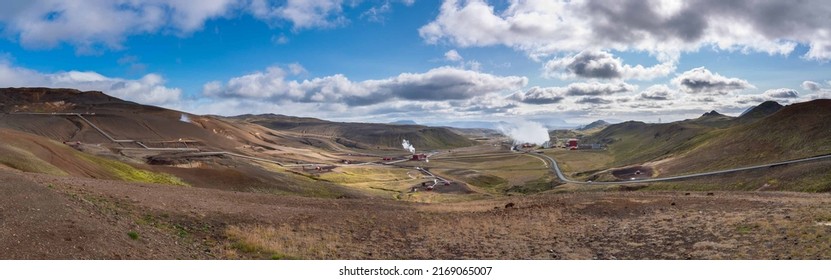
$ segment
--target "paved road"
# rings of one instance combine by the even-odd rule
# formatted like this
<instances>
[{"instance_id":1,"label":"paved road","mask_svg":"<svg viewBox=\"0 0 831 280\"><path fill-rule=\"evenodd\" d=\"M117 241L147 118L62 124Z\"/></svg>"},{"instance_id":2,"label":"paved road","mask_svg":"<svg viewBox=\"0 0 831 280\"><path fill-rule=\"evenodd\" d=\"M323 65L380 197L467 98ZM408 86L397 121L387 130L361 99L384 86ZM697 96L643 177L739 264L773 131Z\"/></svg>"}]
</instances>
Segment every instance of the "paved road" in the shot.
<instances>
[{"instance_id":1,"label":"paved road","mask_svg":"<svg viewBox=\"0 0 831 280\"><path fill-rule=\"evenodd\" d=\"M831 154L817 156L799 159L780 162L759 165L737 168L715 171L682 175L669 177L659 178L639 179L626 181L604 182L592 182L578 181L567 178L560 169L556 161L550 156L543 154L531 154L539 157L544 158L551 162L551 168L553 169L560 180L568 183L581 184L585 184L608 185L626 183L644 183L677 180L699 177L710 176L742 171L767 168L785 165L805 162L831 159Z\"/></svg>"}]
</instances>

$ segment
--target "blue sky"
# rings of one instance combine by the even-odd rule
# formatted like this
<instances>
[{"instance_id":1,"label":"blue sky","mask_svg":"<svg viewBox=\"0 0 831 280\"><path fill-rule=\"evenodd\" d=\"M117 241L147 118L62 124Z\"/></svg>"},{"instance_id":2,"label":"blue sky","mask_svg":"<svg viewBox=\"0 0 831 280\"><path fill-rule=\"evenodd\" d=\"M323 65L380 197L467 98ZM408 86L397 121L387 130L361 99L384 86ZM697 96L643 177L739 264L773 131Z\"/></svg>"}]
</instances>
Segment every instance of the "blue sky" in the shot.
<instances>
[{"instance_id":1,"label":"blue sky","mask_svg":"<svg viewBox=\"0 0 831 280\"><path fill-rule=\"evenodd\" d=\"M774 2L696 0L683 2L652 0L603 1L444 0L318 0L102 1L12 0L0 5L0 86L46 86L98 90L124 99L202 114L280 113L337 120L382 122L409 119L422 123L532 119L551 124L589 122L594 119L664 121L694 117L712 109L734 115L767 99L787 104L831 96L831 18L831 5L823 1L803 1L799 6Z\"/></svg>"}]
</instances>

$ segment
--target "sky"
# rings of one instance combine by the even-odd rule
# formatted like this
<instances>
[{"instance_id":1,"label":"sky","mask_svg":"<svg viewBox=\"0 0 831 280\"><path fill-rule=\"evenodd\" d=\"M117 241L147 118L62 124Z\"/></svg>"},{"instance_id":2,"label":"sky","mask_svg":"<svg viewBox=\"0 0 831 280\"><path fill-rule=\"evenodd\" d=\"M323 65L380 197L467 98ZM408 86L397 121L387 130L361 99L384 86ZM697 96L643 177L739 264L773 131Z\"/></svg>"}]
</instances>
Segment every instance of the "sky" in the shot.
<instances>
[{"instance_id":1,"label":"sky","mask_svg":"<svg viewBox=\"0 0 831 280\"><path fill-rule=\"evenodd\" d=\"M533 120L550 126L584 124L595 120L664 122L696 117L713 109L732 116L768 99L787 104L831 96L831 3L824 1L697 0L687 1L638 0L607 1L593 0L430 0L113 0L7 0L0 3L0 87L57 87L96 90L127 100L200 114L228 115L270 113L357 122L389 122L408 119L424 124Z\"/></svg>"}]
</instances>

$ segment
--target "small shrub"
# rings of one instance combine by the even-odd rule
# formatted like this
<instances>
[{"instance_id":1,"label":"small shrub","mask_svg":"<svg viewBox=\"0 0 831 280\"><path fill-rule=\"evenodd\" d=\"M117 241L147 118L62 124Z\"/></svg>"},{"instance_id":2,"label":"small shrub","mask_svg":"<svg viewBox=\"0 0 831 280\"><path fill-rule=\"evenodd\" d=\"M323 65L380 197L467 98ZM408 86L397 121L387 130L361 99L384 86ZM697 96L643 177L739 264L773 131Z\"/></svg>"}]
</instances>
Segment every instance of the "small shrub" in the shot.
<instances>
[{"instance_id":1,"label":"small shrub","mask_svg":"<svg viewBox=\"0 0 831 280\"><path fill-rule=\"evenodd\" d=\"M139 235L138 233L134 231L131 231L126 234L130 237L130 239L134 240L138 240L139 239Z\"/></svg>"}]
</instances>

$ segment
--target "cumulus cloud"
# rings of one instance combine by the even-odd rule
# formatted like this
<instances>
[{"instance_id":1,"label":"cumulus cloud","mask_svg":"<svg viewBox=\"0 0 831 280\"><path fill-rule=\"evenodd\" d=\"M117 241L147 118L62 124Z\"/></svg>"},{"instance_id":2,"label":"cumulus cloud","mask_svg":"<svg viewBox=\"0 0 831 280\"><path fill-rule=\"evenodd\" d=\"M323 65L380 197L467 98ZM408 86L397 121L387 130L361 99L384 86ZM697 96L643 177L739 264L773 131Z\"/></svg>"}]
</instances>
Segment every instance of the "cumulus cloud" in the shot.
<instances>
[{"instance_id":1,"label":"cumulus cloud","mask_svg":"<svg viewBox=\"0 0 831 280\"><path fill-rule=\"evenodd\" d=\"M649 67L645 67L641 65L632 66L624 64L620 58L615 57L609 52L602 51L586 50L575 55L549 60L544 66L544 76L549 77L557 77L562 79L579 78L618 79L628 79L649 80L661 77L667 76L675 70L674 62L669 61Z\"/></svg>"},{"instance_id":2,"label":"cumulus cloud","mask_svg":"<svg viewBox=\"0 0 831 280\"><path fill-rule=\"evenodd\" d=\"M133 35L161 33L170 33L178 35L186 35L203 28L206 21L217 18L249 14L262 21L278 26L288 23L294 31L316 28L324 28L340 26L349 22L344 13L344 7L356 5L355 1L332 0L208 0L192 1L170 0L132 0L128 1L88 0L65 1L59 0L11 0L3 2L3 6L0 10L0 30L7 35L15 36L23 46L29 48L53 48L64 42L74 46L79 53L93 53L103 48L120 49L126 37ZM370 20L381 21L384 14L391 9L388 1L377 7L373 7L362 16ZM283 35L273 38L274 43L284 44L289 40ZM414 1L403 1L403 5L411 5Z\"/></svg>"},{"instance_id":3,"label":"cumulus cloud","mask_svg":"<svg viewBox=\"0 0 831 280\"><path fill-rule=\"evenodd\" d=\"M563 87L533 87L526 91L514 93L507 98L527 104L550 104L559 103L564 100L567 96L605 96L620 93L626 93L635 90L635 86L624 83L604 83L593 82L589 83L573 83Z\"/></svg>"},{"instance_id":4,"label":"cumulus cloud","mask_svg":"<svg viewBox=\"0 0 831 280\"><path fill-rule=\"evenodd\" d=\"M565 97L565 89L557 87L548 87L544 88L536 86L524 92L519 92L514 94L510 96L511 99L525 103L530 104L552 104L561 102Z\"/></svg>"},{"instance_id":5,"label":"cumulus cloud","mask_svg":"<svg viewBox=\"0 0 831 280\"><path fill-rule=\"evenodd\" d=\"M610 104L614 102L611 100L599 97L584 97L574 102L581 104L597 104L595 105Z\"/></svg>"},{"instance_id":6,"label":"cumulus cloud","mask_svg":"<svg viewBox=\"0 0 831 280\"><path fill-rule=\"evenodd\" d=\"M811 81L804 81L801 85L802 88L806 90L813 91L817 91L821 90L821 85L815 82Z\"/></svg>"},{"instance_id":7,"label":"cumulus cloud","mask_svg":"<svg viewBox=\"0 0 831 280\"><path fill-rule=\"evenodd\" d=\"M454 62L463 60L463 58L455 49L447 51L444 55L445 59L449 61L453 61Z\"/></svg>"},{"instance_id":8,"label":"cumulus cloud","mask_svg":"<svg viewBox=\"0 0 831 280\"><path fill-rule=\"evenodd\" d=\"M501 113L508 113L513 109L519 107L516 103L509 99L503 98L501 95L494 93L477 96L470 99L464 100L455 100L447 103L449 110L457 110L467 112L474 112L478 114L485 114L489 115Z\"/></svg>"},{"instance_id":9,"label":"cumulus cloud","mask_svg":"<svg viewBox=\"0 0 831 280\"><path fill-rule=\"evenodd\" d=\"M624 93L634 91L637 87L626 83L607 83L591 82L589 83L571 83L566 89L565 94L571 96L592 96L609 95L619 93Z\"/></svg>"},{"instance_id":10,"label":"cumulus cloud","mask_svg":"<svg viewBox=\"0 0 831 280\"><path fill-rule=\"evenodd\" d=\"M818 60L831 60L831 17L831 7L823 0L806 0L796 4L788 2L742 0L732 1L710 0L677 1L663 0L639 0L605 1L599 0L543 1L509 0L506 8L498 9L484 0L444 0L437 18L419 29L420 36L428 43L446 42L461 47L503 45L526 52L533 57L541 57L561 52L575 52L598 47L621 51L646 51L665 58L675 57L682 52L708 47L724 50L754 51L772 54L791 54L799 42L810 47L804 58Z\"/></svg>"},{"instance_id":11,"label":"cumulus cloud","mask_svg":"<svg viewBox=\"0 0 831 280\"><path fill-rule=\"evenodd\" d=\"M756 104L772 100L780 103L787 104L797 101L799 97L799 94L797 90L786 88L779 88L777 89L771 89L767 90L761 94L747 95L738 96L735 101L735 103L744 105L747 104Z\"/></svg>"},{"instance_id":12,"label":"cumulus cloud","mask_svg":"<svg viewBox=\"0 0 831 280\"><path fill-rule=\"evenodd\" d=\"M675 91L671 89L665 85L653 85L644 90L645 91L640 92L639 97L645 100L671 100L675 95Z\"/></svg>"},{"instance_id":13,"label":"cumulus cloud","mask_svg":"<svg viewBox=\"0 0 831 280\"><path fill-rule=\"evenodd\" d=\"M784 88L780 88L778 89L772 89L768 90L763 93L763 96L765 96L772 99L786 99L799 98L799 92L793 89Z\"/></svg>"},{"instance_id":14,"label":"cumulus cloud","mask_svg":"<svg viewBox=\"0 0 831 280\"><path fill-rule=\"evenodd\" d=\"M248 8L254 16L262 20L271 21L284 20L290 22L295 30L299 30L320 27L334 27L346 23L347 19L343 15L343 0L316 0L312 1L298 0L279 1L259 0L252 0ZM376 20L379 13L384 11L375 11Z\"/></svg>"},{"instance_id":15,"label":"cumulus cloud","mask_svg":"<svg viewBox=\"0 0 831 280\"><path fill-rule=\"evenodd\" d=\"M755 87L745 80L737 78L730 78L714 73L703 67L692 69L681 74L672 80L672 83L679 87L684 92L692 94L717 94L722 95Z\"/></svg>"},{"instance_id":16,"label":"cumulus cloud","mask_svg":"<svg viewBox=\"0 0 831 280\"><path fill-rule=\"evenodd\" d=\"M162 0L148 1L115 1L93 0L73 1L38 0L34 1L4 1L4 7L0 14L3 32L18 36L21 44L26 47L45 48L53 47L62 42L67 42L78 47L79 52L89 52L100 46L112 48L120 48L125 36L159 31L163 30L176 33L188 33L201 28L207 19L223 15L233 4L234 0L187 1Z\"/></svg>"},{"instance_id":17,"label":"cumulus cloud","mask_svg":"<svg viewBox=\"0 0 831 280\"><path fill-rule=\"evenodd\" d=\"M164 78L157 74L148 74L139 79L134 80L119 78L108 77L95 72L74 71L51 73L42 73L32 70L13 66L7 62L0 62L0 87L45 87L68 88L91 91L101 91L113 96L126 100L146 104L169 106L179 101L181 96L181 90L177 88L166 87Z\"/></svg>"},{"instance_id":18,"label":"cumulus cloud","mask_svg":"<svg viewBox=\"0 0 831 280\"><path fill-rule=\"evenodd\" d=\"M527 78L515 76L499 76L468 70L449 67L435 68L423 73L403 73L397 76L379 80L352 81L340 74L306 80L291 80L286 71L278 67L271 67L264 71L233 78L224 84L218 81L207 83L202 89L207 96L217 96L267 99L278 102L325 103L344 103L351 106L362 106L375 104L391 100L416 100L427 101L468 99L483 94L515 90L524 87L527 83Z\"/></svg>"}]
</instances>

